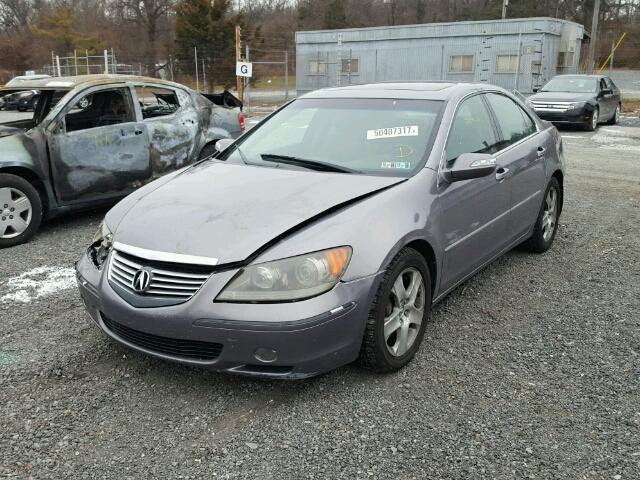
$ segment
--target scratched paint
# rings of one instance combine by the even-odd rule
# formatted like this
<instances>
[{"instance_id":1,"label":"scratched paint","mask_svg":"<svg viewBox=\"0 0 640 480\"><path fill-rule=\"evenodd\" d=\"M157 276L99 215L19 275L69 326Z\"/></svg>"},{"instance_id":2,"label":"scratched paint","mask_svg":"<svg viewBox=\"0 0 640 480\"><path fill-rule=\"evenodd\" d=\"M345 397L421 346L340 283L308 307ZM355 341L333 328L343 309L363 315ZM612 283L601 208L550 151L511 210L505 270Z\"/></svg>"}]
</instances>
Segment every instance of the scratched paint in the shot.
<instances>
[{"instance_id":1,"label":"scratched paint","mask_svg":"<svg viewBox=\"0 0 640 480\"><path fill-rule=\"evenodd\" d=\"M65 290L75 287L75 272L73 268L56 266L45 266L29 270L0 283L0 291L2 294L0 297L0 303L29 303L34 300L53 295Z\"/></svg>"}]
</instances>

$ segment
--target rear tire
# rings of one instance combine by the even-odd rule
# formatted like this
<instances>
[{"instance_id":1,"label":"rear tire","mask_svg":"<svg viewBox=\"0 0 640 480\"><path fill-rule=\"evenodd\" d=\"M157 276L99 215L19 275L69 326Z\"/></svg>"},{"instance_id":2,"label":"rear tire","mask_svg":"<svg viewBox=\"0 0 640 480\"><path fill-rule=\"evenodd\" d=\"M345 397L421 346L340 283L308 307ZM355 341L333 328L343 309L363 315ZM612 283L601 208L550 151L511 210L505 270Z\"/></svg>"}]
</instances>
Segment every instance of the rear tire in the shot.
<instances>
[{"instance_id":1,"label":"rear tire","mask_svg":"<svg viewBox=\"0 0 640 480\"><path fill-rule=\"evenodd\" d=\"M357 363L370 370L381 373L398 370L410 362L422 342L431 305L431 281L427 264L423 256L413 248L404 248L393 259L382 278L370 310Z\"/></svg>"},{"instance_id":2,"label":"rear tire","mask_svg":"<svg viewBox=\"0 0 640 480\"><path fill-rule=\"evenodd\" d=\"M198 157L198 160L202 160L207 158L216 153L217 151L215 147L215 145L217 141L213 141L205 145L202 149Z\"/></svg>"},{"instance_id":3,"label":"rear tire","mask_svg":"<svg viewBox=\"0 0 640 480\"><path fill-rule=\"evenodd\" d=\"M551 246L557 232L558 224L563 201L562 192L558 180L554 177L552 177L545 192L540 210L534 228L532 235L528 240L521 244L521 249L535 253L545 253Z\"/></svg>"},{"instance_id":4,"label":"rear tire","mask_svg":"<svg viewBox=\"0 0 640 480\"><path fill-rule=\"evenodd\" d=\"M610 120L606 121L607 125L614 125L618 123L620 115L621 108L621 104L618 104L614 113Z\"/></svg>"},{"instance_id":5,"label":"rear tire","mask_svg":"<svg viewBox=\"0 0 640 480\"><path fill-rule=\"evenodd\" d=\"M0 248L5 248L27 242L37 231L42 219L43 209L41 197L35 187L22 177L11 174L0 174Z\"/></svg>"}]
</instances>

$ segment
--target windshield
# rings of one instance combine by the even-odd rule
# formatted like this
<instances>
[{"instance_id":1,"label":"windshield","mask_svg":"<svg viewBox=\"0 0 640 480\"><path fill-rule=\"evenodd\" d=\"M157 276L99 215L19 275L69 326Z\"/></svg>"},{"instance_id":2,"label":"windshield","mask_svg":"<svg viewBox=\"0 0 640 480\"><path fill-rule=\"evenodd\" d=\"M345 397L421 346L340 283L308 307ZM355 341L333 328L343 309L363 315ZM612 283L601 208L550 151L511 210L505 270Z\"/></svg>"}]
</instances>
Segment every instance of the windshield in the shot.
<instances>
[{"instance_id":1,"label":"windshield","mask_svg":"<svg viewBox=\"0 0 640 480\"><path fill-rule=\"evenodd\" d=\"M254 130L238 144L240 150L233 148L220 158L237 163L244 163L286 168L307 168L315 170L399 176L410 176L422 166L431 147L443 101L393 99L302 99L290 104Z\"/></svg>"},{"instance_id":2,"label":"windshield","mask_svg":"<svg viewBox=\"0 0 640 480\"><path fill-rule=\"evenodd\" d=\"M543 92L557 92L580 93L595 93L597 89L597 78L565 77L557 77L552 79L539 90Z\"/></svg>"}]
</instances>

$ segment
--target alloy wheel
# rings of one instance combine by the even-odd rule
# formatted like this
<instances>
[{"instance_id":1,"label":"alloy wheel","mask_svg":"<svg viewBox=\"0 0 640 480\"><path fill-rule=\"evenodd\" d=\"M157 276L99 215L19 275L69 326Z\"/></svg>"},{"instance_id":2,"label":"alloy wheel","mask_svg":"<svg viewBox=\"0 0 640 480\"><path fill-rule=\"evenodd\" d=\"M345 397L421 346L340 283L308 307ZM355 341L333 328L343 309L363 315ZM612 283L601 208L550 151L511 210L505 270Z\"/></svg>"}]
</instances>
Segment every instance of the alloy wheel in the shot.
<instances>
[{"instance_id":1,"label":"alloy wheel","mask_svg":"<svg viewBox=\"0 0 640 480\"><path fill-rule=\"evenodd\" d=\"M407 353L415 342L424 316L425 302L425 286L423 277L419 270L413 267L409 267L402 271L396 279L388 297L385 309L384 328L384 338L388 352L395 357L399 357Z\"/></svg>"},{"instance_id":2,"label":"alloy wheel","mask_svg":"<svg viewBox=\"0 0 640 480\"><path fill-rule=\"evenodd\" d=\"M13 187L2 187L0 190L0 238L4 239L8 239L16 237L23 233L30 225L32 218L33 210L31 202L25 193Z\"/></svg>"},{"instance_id":3,"label":"alloy wheel","mask_svg":"<svg viewBox=\"0 0 640 480\"><path fill-rule=\"evenodd\" d=\"M546 243L551 239L556 225L557 217L557 209L558 193L555 188L550 188L545 199L544 211L542 219L542 227L543 239Z\"/></svg>"},{"instance_id":4,"label":"alloy wheel","mask_svg":"<svg viewBox=\"0 0 640 480\"><path fill-rule=\"evenodd\" d=\"M598 122L599 113L597 109L593 111L592 118L592 128L595 130L597 128Z\"/></svg>"}]
</instances>

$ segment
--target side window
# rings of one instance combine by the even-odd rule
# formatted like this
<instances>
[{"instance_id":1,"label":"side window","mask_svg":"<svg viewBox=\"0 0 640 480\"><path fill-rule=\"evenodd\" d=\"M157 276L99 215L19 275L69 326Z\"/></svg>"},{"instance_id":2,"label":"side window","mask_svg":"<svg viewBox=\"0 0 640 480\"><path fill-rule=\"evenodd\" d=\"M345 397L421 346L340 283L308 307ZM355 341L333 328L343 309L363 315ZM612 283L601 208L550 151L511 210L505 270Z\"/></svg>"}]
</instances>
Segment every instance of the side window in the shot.
<instances>
[{"instance_id":1,"label":"side window","mask_svg":"<svg viewBox=\"0 0 640 480\"><path fill-rule=\"evenodd\" d=\"M124 88L117 89L101 90L96 92L90 93L79 98L65 116L65 127L67 132L71 132L104 126L132 122L136 120L132 106L131 97L128 89Z\"/></svg>"},{"instance_id":2,"label":"side window","mask_svg":"<svg viewBox=\"0 0 640 480\"><path fill-rule=\"evenodd\" d=\"M451 167L460 154L467 153L493 153L497 150L496 146L497 142L490 117L485 105L480 95L476 95L462 102L456 112L447 142L445 156L447 162L447 166Z\"/></svg>"},{"instance_id":3,"label":"side window","mask_svg":"<svg viewBox=\"0 0 640 480\"><path fill-rule=\"evenodd\" d=\"M489 93L487 99L497 119L502 136L500 147L502 149L530 135L536 131L535 123L531 119L516 102L504 95Z\"/></svg>"},{"instance_id":4,"label":"side window","mask_svg":"<svg viewBox=\"0 0 640 480\"><path fill-rule=\"evenodd\" d=\"M180 106L177 95L174 90L166 88L144 85L135 88L137 98L142 111L143 119L153 118L170 115L176 112Z\"/></svg>"},{"instance_id":5,"label":"side window","mask_svg":"<svg viewBox=\"0 0 640 480\"><path fill-rule=\"evenodd\" d=\"M602 91L608 89L607 83L605 81L603 77L600 81L600 91Z\"/></svg>"},{"instance_id":6,"label":"side window","mask_svg":"<svg viewBox=\"0 0 640 480\"><path fill-rule=\"evenodd\" d=\"M607 84L608 88L609 88L613 90L617 88L613 82L609 77L605 77L605 80Z\"/></svg>"}]
</instances>

